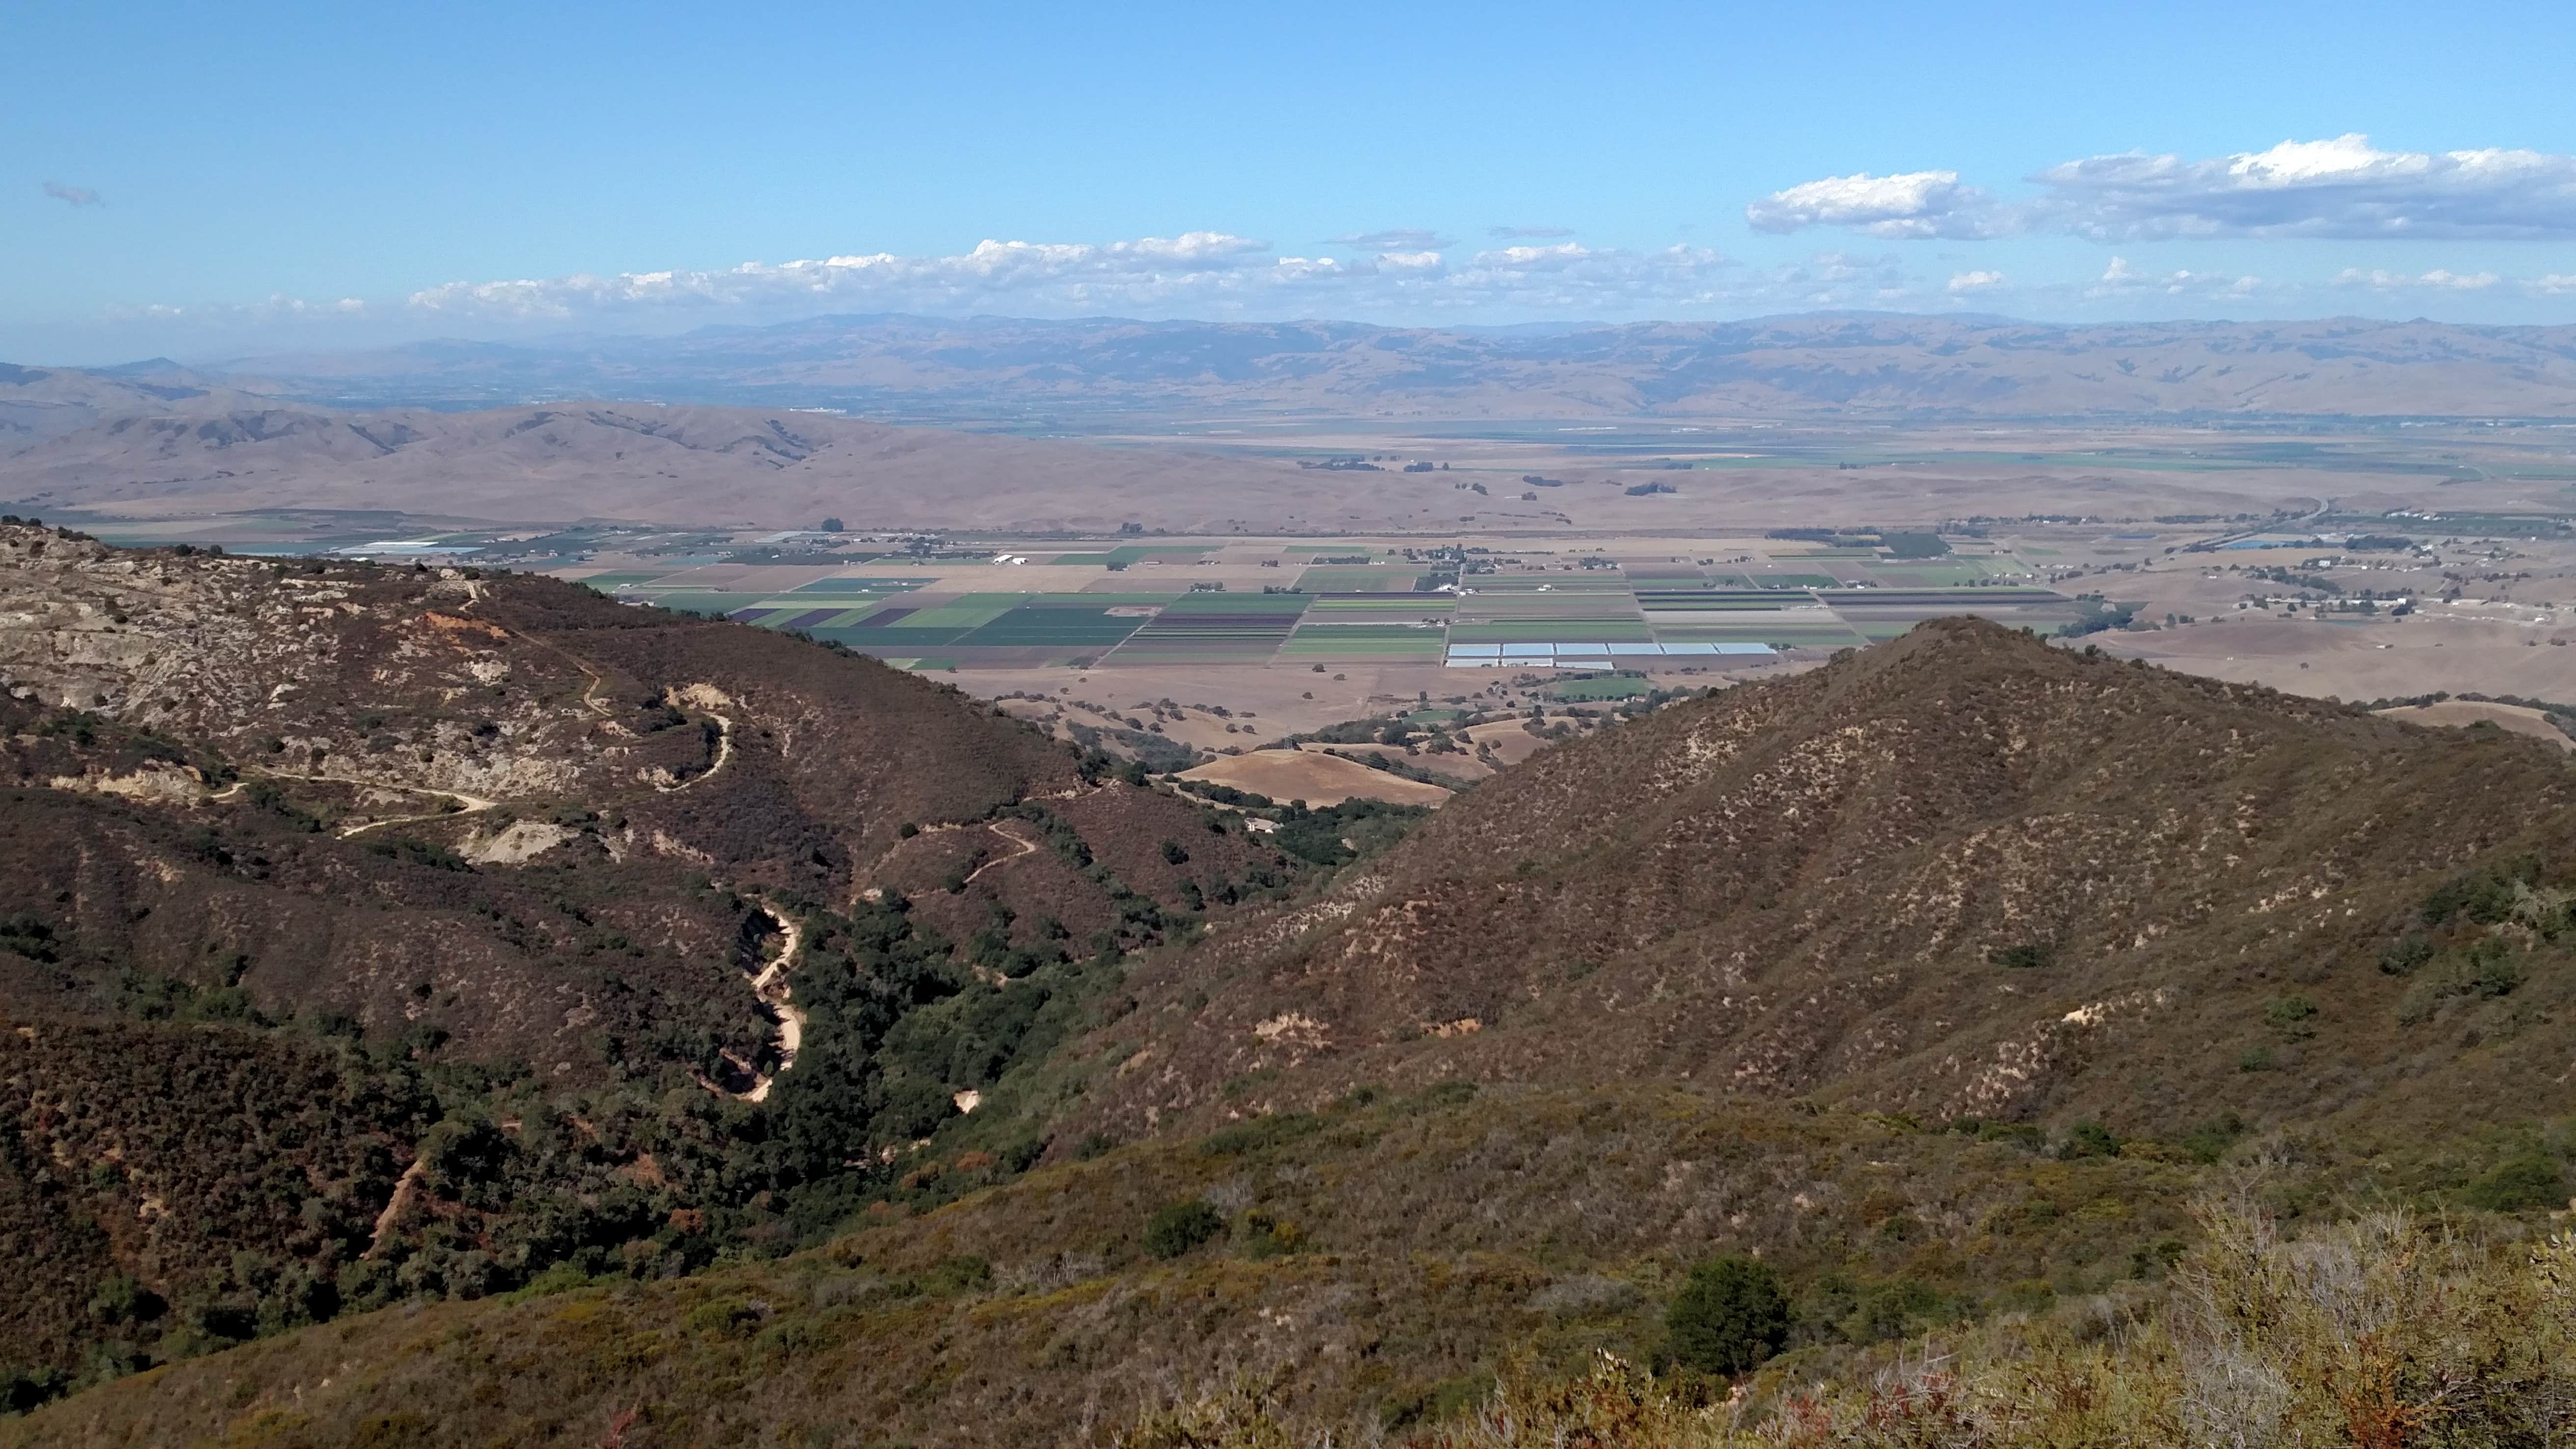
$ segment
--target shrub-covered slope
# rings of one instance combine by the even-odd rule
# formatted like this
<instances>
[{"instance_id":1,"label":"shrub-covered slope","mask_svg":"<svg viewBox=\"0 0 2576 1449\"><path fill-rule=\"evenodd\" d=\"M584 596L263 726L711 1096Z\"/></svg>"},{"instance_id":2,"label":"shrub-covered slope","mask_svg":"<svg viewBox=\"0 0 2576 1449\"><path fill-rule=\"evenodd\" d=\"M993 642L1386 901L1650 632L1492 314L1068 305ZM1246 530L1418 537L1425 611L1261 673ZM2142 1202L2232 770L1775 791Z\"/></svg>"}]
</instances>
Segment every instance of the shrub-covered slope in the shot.
<instances>
[{"instance_id":1,"label":"shrub-covered slope","mask_svg":"<svg viewBox=\"0 0 2576 1449\"><path fill-rule=\"evenodd\" d=\"M2170 1131L2229 1107L2273 1119L2372 1105L2434 1121L2458 1109L2567 1110L2565 1013L2576 984L2566 885L2576 861L2576 774L2535 741L2405 727L2338 706L2071 653L1978 621L1942 621L1813 673L1731 690L1553 750L1479 788L1320 902L1230 928L1130 983L1136 1009L1089 1046L1116 1069L1080 1112L1082 1128L1131 1137L1163 1123L1329 1099L1355 1081L1691 1079L1766 1097L1813 1095L1924 1116L2094 1115L2124 1130Z\"/></svg>"},{"instance_id":2,"label":"shrub-covered slope","mask_svg":"<svg viewBox=\"0 0 2576 1449\"><path fill-rule=\"evenodd\" d=\"M2453 1245L2510 1243L2567 1198L2572 776L2535 742L2405 727L2345 709L2069 653L1978 623L1942 622L1810 674L1681 703L1503 773L1328 889L1166 933L1175 894L1216 906L1287 867L1192 807L1126 783L1033 784L972 818L900 820L838 860L693 848L766 884L747 910L794 928L805 1047L761 1104L716 1097L680 1075L584 1093L407 1049L262 1038L333 1058L387 1154L312 1153L353 1204L386 1203L390 1251L357 1247L324 1197L306 1258L199 1270L191 1299L161 1311L182 1347L210 1343L245 1310L287 1327L323 1275L349 1308L410 1300L121 1379L118 1361L10 1431L20 1443L1105 1443L1157 1403L1252 1374L1289 1422L1421 1428L1478 1401L1519 1358L1543 1381L1602 1348L1644 1362L1673 1349L1663 1318L1696 1262L1737 1254L1778 1274L1780 1360L1750 1413L1797 1382L1861 1384L1900 1336L1975 1322L2002 1364L2025 1314L2070 1355L2121 1313L2150 1313L2195 1236L2188 1201L2259 1158L2255 1202L2294 1234L2387 1202L2461 1214ZM53 1091L0 1190L92 1272L116 1263L109 1160ZM616 668L669 686L661 707L740 743L760 682L714 678L722 707L619 641ZM137 1285L111 1284L59 1317L117 1353ZM2162 1393L2154 1362L2098 1367L2102 1394ZM778 730L777 799L794 796L801 748ZM1815 1411L1894 1424L1858 1390ZM1088 900L1110 921L1087 954L1072 931Z\"/></svg>"},{"instance_id":3,"label":"shrub-covered slope","mask_svg":"<svg viewBox=\"0 0 2576 1449\"><path fill-rule=\"evenodd\" d=\"M0 1026L0 1234L34 1270L0 1290L0 1373L30 1394L403 1296L505 1290L557 1263L658 1274L817 1236L898 1165L892 1158L1072 1029L1125 953L1297 882L1310 868L1205 808L1147 788L943 686L780 634L618 604L554 580L105 548L78 536L0 525Z\"/></svg>"}]
</instances>

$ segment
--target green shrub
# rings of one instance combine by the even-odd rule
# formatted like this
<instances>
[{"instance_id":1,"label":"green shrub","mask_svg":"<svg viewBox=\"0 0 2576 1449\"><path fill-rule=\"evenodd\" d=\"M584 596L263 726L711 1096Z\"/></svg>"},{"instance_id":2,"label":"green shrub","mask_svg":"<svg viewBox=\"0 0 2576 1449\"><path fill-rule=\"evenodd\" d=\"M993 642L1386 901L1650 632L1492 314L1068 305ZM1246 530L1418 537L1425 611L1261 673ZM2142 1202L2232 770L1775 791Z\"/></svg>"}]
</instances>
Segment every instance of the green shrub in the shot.
<instances>
[{"instance_id":1,"label":"green shrub","mask_svg":"<svg viewBox=\"0 0 2576 1449\"><path fill-rule=\"evenodd\" d=\"M993 1276L989 1261L979 1256L963 1255L944 1259L932 1267L924 1277L923 1285L926 1290L937 1295L946 1296L979 1290L989 1286Z\"/></svg>"},{"instance_id":2,"label":"green shrub","mask_svg":"<svg viewBox=\"0 0 2576 1449\"><path fill-rule=\"evenodd\" d=\"M1213 1132L1201 1142L1201 1151L1211 1157L1237 1156L1298 1139L1320 1130L1324 1124L1322 1119L1306 1112L1258 1116Z\"/></svg>"},{"instance_id":3,"label":"green shrub","mask_svg":"<svg viewBox=\"0 0 2576 1449\"><path fill-rule=\"evenodd\" d=\"M2386 974L2398 976L2409 975L2433 959L2435 953L2431 942L2421 935L2410 935L2393 944L2384 951L2379 959L2379 969Z\"/></svg>"},{"instance_id":4,"label":"green shrub","mask_svg":"<svg viewBox=\"0 0 2576 1449\"><path fill-rule=\"evenodd\" d=\"M1992 964L2013 969L2033 969L2048 966L2053 961L2053 952L2044 944L2024 943L1988 949L1988 959Z\"/></svg>"},{"instance_id":5,"label":"green shrub","mask_svg":"<svg viewBox=\"0 0 2576 1449\"><path fill-rule=\"evenodd\" d=\"M1154 1213L1147 1223L1144 1232L1144 1245L1148 1254L1160 1259L1175 1259L1224 1232L1226 1219L1203 1200L1191 1199L1168 1205Z\"/></svg>"},{"instance_id":6,"label":"green shrub","mask_svg":"<svg viewBox=\"0 0 2576 1449\"><path fill-rule=\"evenodd\" d=\"M1775 1272L1766 1263L1731 1255L1698 1265L1669 1308L1666 1322L1670 1354L1675 1361L1707 1373L1730 1375L1746 1372L1777 1354L1788 1341L1792 1311Z\"/></svg>"},{"instance_id":7,"label":"green shrub","mask_svg":"<svg viewBox=\"0 0 2576 1449\"><path fill-rule=\"evenodd\" d=\"M2557 1160L2534 1150L2507 1160L2471 1182L2465 1194L2471 1205L2490 1212L2517 1212L2559 1207L2567 1200L2563 1171Z\"/></svg>"},{"instance_id":8,"label":"green shrub","mask_svg":"<svg viewBox=\"0 0 2576 1449\"><path fill-rule=\"evenodd\" d=\"M2181 1145L2196 1160L2204 1164L2213 1164L2219 1161L2235 1143L2245 1136L2248 1130L2247 1124L2237 1114L2230 1112L2195 1127L2184 1135Z\"/></svg>"},{"instance_id":9,"label":"green shrub","mask_svg":"<svg viewBox=\"0 0 2576 1449\"><path fill-rule=\"evenodd\" d=\"M2439 925L2457 915L2482 924L2496 924L2513 917L2517 903L2527 896L2540 877L2539 859L2526 856L2495 865L2445 884L2429 895L2421 913L2428 924Z\"/></svg>"},{"instance_id":10,"label":"green shrub","mask_svg":"<svg viewBox=\"0 0 2576 1449\"><path fill-rule=\"evenodd\" d=\"M2474 945L2469 954L2467 984L2479 996L2497 997L2509 994L2524 982L2525 974L2514 952L2506 942L2492 938Z\"/></svg>"},{"instance_id":11,"label":"green shrub","mask_svg":"<svg viewBox=\"0 0 2576 1449\"><path fill-rule=\"evenodd\" d=\"M2265 1023L2289 1038L2305 1038L2314 1036L2316 1031L2313 1020L2318 1014L2318 1006L2304 995L2293 995L2269 1004L2265 1012Z\"/></svg>"},{"instance_id":12,"label":"green shrub","mask_svg":"<svg viewBox=\"0 0 2576 1449\"><path fill-rule=\"evenodd\" d=\"M2098 1157L2114 1157L2119 1154L2122 1139L2099 1122L2078 1122L2069 1128L2060 1146L2059 1155L2065 1158Z\"/></svg>"}]
</instances>

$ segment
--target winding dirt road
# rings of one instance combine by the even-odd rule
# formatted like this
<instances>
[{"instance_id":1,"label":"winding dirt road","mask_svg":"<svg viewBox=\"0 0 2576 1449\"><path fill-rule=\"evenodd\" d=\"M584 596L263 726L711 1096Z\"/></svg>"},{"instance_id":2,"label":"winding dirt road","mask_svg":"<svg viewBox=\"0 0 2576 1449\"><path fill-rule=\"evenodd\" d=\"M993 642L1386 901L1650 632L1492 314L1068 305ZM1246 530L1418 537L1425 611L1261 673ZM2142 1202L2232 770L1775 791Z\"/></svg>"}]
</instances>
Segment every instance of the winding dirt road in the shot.
<instances>
[{"instance_id":1,"label":"winding dirt road","mask_svg":"<svg viewBox=\"0 0 2576 1449\"><path fill-rule=\"evenodd\" d=\"M729 1052L724 1057L735 1070L751 1077L752 1086L736 1093L700 1074L696 1080L710 1092L738 1100L760 1102L766 1099L777 1076L792 1068L800 1048L807 1015L793 1004L790 977L805 942L802 922L784 914L757 898L752 903L779 927L783 937L779 953L756 974L744 973L756 998L777 1021L772 1048L779 1064L773 1073L754 1072L750 1063Z\"/></svg>"}]
</instances>

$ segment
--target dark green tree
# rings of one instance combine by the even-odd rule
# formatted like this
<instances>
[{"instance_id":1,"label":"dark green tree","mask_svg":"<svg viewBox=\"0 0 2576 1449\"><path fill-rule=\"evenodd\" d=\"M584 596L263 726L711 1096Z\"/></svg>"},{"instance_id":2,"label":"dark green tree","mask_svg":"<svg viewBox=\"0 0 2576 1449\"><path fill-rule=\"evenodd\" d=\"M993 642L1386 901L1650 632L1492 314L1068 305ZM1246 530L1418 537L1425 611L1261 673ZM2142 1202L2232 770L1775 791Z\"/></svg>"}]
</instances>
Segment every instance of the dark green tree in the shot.
<instances>
[{"instance_id":1,"label":"dark green tree","mask_svg":"<svg viewBox=\"0 0 2576 1449\"><path fill-rule=\"evenodd\" d=\"M1203 1200L1191 1199L1161 1208L1147 1221L1143 1244L1150 1255L1163 1259L1176 1258L1223 1232L1226 1226L1224 1218Z\"/></svg>"},{"instance_id":2,"label":"dark green tree","mask_svg":"<svg viewBox=\"0 0 2576 1449\"><path fill-rule=\"evenodd\" d=\"M1778 1353L1788 1340L1792 1311L1774 1270L1757 1260L1729 1255L1698 1265L1667 1311L1667 1330L1671 1355L1679 1363L1708 1373L1730 1375L1747 1372Z\"/></svg>"}]
</instances>

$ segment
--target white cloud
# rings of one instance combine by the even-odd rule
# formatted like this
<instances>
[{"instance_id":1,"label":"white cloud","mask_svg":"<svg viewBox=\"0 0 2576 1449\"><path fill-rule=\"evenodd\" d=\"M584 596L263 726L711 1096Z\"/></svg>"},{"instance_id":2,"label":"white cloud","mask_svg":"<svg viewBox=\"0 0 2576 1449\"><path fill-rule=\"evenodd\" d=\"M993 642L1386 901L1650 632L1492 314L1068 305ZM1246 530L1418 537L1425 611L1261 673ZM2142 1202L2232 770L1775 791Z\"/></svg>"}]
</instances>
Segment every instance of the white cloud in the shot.
<instances>
[{"instance_id":1,"label":"white cloud","mask_svg":"<svg viewBox=\"0 0 2576 1449\"><path fill-rule=\"evenodd\" d=\"M321 321L361 321L377 315L365 300L356 298L321 300L297 298L280 294L255 303L220 303L183 306L161 304L109 307L105 314L111 321L188 323L198 325L232 326Z\"/></svg>"},{"instance_id":2,"label":"white cloud","mask_svg":"<svg viewBox=\"0 0 2576 1449\"><path fill-rule=\"evenodd\" d=\"M2525 283L2525 289L2536 294L2553 296L2576 293L2576 274L2549 274Z\"/></svg>"},{"instance_id":3,"label":"white cloud","mask_svg":"<svg viewBox=\"0 0 2576 1449\"><path fill-rule=\"evenodd\" d=\"M1721 284L1740 268L1716 251L1688 246L1646 251L1591 249L1572 242L1501 247L1452 262L1434 248L1393 249L1362 258L1277 256L1266 243L1212 231L1182 235L1093 245L987 241L961 255L925 257L853 255L724 269L450 283L416 292L407 301L412 313L494 321L558 322L688 312L758 316L833 309L960 313L1186 315L1359 315L1407 310L1466 311L1502 305L1551 311L1700 305L1735 295Z\"/></svg>"},{"instance_id":4,"label":"white cloud","mask_svg":"<svg viewBox=\"0 0 2576 1449\"><path fill-rule=\"evenodd\" d=\"M2029 201L2000 201L1946 171L1831 177L1775 193L1747 207L1747 220L1757 231L1784 232L1833 225L1893 239L1990 237L2028 229L2059 231L2102 241L2286 237L2341 239L2576 239L2576 156L2498 148L2427 153L2382 151L2358 133L2322 140L2283 142L2267 150L2199 160L2141 152L2087 157L2048 168L2029 178L2044 190Z\"/></svg>"},{"instance_id":5,"label":"white cloud","mask_svg":"<svg viewBox=\"0 0 2576 1449\"><path fill-rule=\"evenodd\" d=\"M1955 274L1947 281L1946 290L1953 295L1965 295L1990 291L2002 286L2007 280L2002 272L1990 270L1977 270Z\"/></svg>"},{"instance_id":6,"label":"white cloud","mask_svg":"<svg viewBox=\"0 0 2576 1449\"><path fill-rule=\"evenodd\" d=\"M2165 296L2225 300L2255 296L2269 290L2259 277L2193 271L2182 269L2161 273L2144 270L2115 254L2099 278L2083 295L2095 299L2161 294Z\"/></svg>"},{"instance_id":7,"label":"white cloud","mask_svg":"<svg viewBox=\"0 0 2576 1449\"><path fill-rule=\"evenodd\" d=\"M2334 285L2345 287L2364 287L2378 291L2422 289L2465 292L2486 290L2498 284L2501 278L2493 272L2462 274L2439 268L2417 275L2395 273L2382 269L2365 270L2348 267L2334 278ZM2539 285L2545 291L2547 278Z\"/></svg>"},{"instance_id":8,"label":"white cloud","mask_svg":"<svg viewBox=\"0 0 2576 1449\"><path fill-rule=\"evenodd\" d=\"M1372 232L1344 234L1331 239L1335 243L1373 252L1405 252L1438 251L1455 244L1454 240L1427 229L1392 229Z\"/></svg>"},{"instance_id":9,"label":"white cloud","mask_svg":"<svg viewBox=\"0 0 2576 1449\"><path fill-rule=\"evenodd\" d=\"M47 197L61 201L76 208L105 205L104 199L96 190L49 180L43 183L43 192Z\"/></svg>"},{"instance_id":10,"label":"white cloud","mask_svg":"<svg viewBox=\"0 0 2576 1449\"><path fill-rule=\"evenodd\" d=\"M1926 171L1880 176L1858 174L1803 183L1759 199L1746 207L1746 222L1759 232L1789 233L1815 226L1840 226L1887 239L1980 239L2013 229L2013 219L1983 191L1962 185L1954 171Z\"/></svg>"},{"instance_id":11,"label":"white cloud","mask_svg":"<svg viewBox=\"0 0 2576 1449\"><path fill-rule=\"evenodd\" d=\"M1266 258L1268 244L1215 231L1094 245L985 241L963 255L913 259L884 253L770 264L751 262L723 271L675 271L475 283L454 282L416 292L407 300L417 310L515 318L569 318L584 312L691 307L752 309L801 302L873 302L932 310L1028 291L1052 290L1071 301L1099 288L1122 293L1145 289L1186 289L1206 279L1228 277Z\"/></svg>"},{"instance_id":12,"label":"white cloud","mask_svg":"<svg viewBox=\"0 0 2576 1449\"><path fill-rule=\"evenodd\" d=\"M2492 149L2423 153L2379 151L2360 133L2315 141L2285 141L2267 150L2192 162L2173 155L2096 156L2050 168L2033 178L2050 190L2042 205L2054 226L2099 239L2286 236L2355 239L2534 239L2576 236L2576 157L2525 150Z\"/></svg>"}]
</instances>

